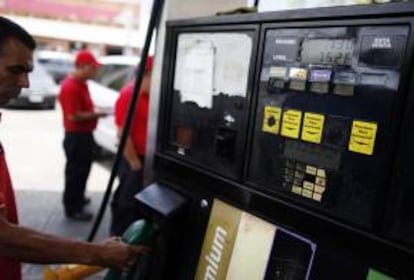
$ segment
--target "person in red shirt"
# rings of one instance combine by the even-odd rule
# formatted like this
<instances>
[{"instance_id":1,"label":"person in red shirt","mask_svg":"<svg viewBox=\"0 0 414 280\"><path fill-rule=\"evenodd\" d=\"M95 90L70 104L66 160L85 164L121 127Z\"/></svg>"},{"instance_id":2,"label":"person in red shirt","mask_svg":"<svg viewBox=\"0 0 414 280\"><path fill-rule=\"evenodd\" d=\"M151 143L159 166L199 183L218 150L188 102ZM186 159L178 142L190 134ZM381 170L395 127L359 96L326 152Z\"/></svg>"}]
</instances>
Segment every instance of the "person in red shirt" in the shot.
<instances>
[{"instance_id":1,"label":"person in red shirt","mask_svg":"<svg viewBox=\"0 0 414 280\"><path fill-rule=\"evenodd\" d=\"M0 141L0 280L21 280L21 273L20 262L41 263L76 263L109 267L114 267L122 269L129 269L138 256L148 251L145 247L128 245L115 238L111 238L99 243L89 243L60 237L35 231L18 225L18 218L13 188L6 162L4 149ZM22 88L29 87L28 73L33 70L33 54L36 44L32 37L22 27L7 19L0 16L0 105L6 104L9 100L18 96Z\"/></svg>"},{"instance_id":2,"label":"person in red shirt","mask_svg":"<svg viewBox=\"0 0 414 280\"><path fill-rule=\"evenodd\" d=\"M63 114L63 122L65 133L63 145L67 161L65 167L65 186L63 196L63 200L66 216L69 218L82 221L88 221L92 219L92 214L84 210L84 206L90 201L85 196L86 185L93 159L93 152L95 144L92 133L96 126L98 118L106 116L104 112L96 112L88 89L87 80L93 77L96 73L97 69L100 65L92 54L86 50L80 50L77 54L75 60L75 70L65 78L61 84L61 90L58 99L61 105Z\"/></svg>"},{"instance_id":3,"label":"person in red shirt","mask_svg":"<svg viewBox=\"0 0 414 280\"><path fill-rule=\"evenodd\" d=\"M123 152L123 156L120 163L118 176L120 182L113 196L111 204L112 217L110 229L112 235L120 235L131 223L140 218L135 205L134 195L143 187L143 170L146 147L147 130L149 99L149 94L153 57L148 57L146 63L143 78L136 105L135 112ZM115 105L115 121L118 132L118 136L120 136L124 127L129 106L132 96L135 82L133 81L122 88Z\"/></svg>"}]
</instances>

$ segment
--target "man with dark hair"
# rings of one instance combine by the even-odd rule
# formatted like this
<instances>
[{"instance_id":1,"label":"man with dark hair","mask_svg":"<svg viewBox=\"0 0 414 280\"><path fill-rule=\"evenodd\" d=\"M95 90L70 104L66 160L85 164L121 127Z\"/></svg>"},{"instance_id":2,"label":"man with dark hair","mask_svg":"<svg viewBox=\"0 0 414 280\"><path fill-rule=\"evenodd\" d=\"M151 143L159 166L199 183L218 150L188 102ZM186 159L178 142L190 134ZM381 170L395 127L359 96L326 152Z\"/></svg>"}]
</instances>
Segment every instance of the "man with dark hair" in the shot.
<instances>
[{"instance_id":1,"label":"man with dark hair","mask_svg":"<svg viewBox=\"0 0 414 280\"><path fill-rule=\"evenodd\" d=\"M0 49L7 40L9 38L16 38L30 50L33 51L36 47L36 43L32 36L29 34L21 27L15 23L5 18L1 17L0 18Z\"/></svg>"},{"instance_id":2,"label":"man with dark hair","mask_svg":"<svg viewBox=\"0 0 414 280\"><path fill-rule=\"evenodd\" d=\"M2 58L8 58L8 52L11 52L16 58L16 63L11 65L9 69L5 69L7 73L1 73L1 75L11 75L8 79L2 77L1 84L2 92L0 96L0 100L1 104L5 104L7 100L14 98L20 93L20 89L28 87L28 80L27 73L31 71L33 67L32 60L32 54L36 46L34 39L18 25L4 18L0 17L0 54ZM23 50L21 54L14 53L19 49ZM2 64L2 68L6 66ZM19 75L24 73L26 75Z\"/></svg>"},{"instance_id":3,"label":"man with dark hair","mask_svg":"<svg viewBox=\"0 0 414 280\"><path fill-rule=\"evenodd\" d=\"M132 246L123 243L115 238L111 238L101 243L90 243L64 238L42 233L17 225L18 221L14 194L5 158L5 153L0 142L0 279L5 280L21 280L20 262L45 263L76 263L114 267L122 269L128 269L140 254L148 250L140 246ZM5 18L0 17L0 104L6 104L10 99L19 95L21 89L29 87L28 73L33 69L33 51L36 45L33 39L26 31L16 24Z\"/></svg>"}]
</instances>

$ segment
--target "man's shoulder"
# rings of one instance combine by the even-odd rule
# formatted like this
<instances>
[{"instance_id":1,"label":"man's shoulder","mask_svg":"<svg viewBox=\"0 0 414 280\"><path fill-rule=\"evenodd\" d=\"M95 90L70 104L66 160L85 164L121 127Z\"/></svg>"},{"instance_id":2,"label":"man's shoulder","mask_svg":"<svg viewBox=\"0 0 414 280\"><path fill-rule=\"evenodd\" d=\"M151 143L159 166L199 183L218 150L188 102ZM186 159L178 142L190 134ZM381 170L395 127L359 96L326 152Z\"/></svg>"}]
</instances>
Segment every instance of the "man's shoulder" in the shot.
<instances>
[{"instance_id":1,"label":"man's shoulder","mask_svg":"<svg viewBox=\"0 0 414 280\"><path fill-rule=\"evenodd\" d=\"M86 87L86 83L81 81L80 80L76 78L71 75L68 75L61 83L61 87L65 86L68 87Z\"/></svg>"},{"instance_id":2,"label":"man's shoulder","mask_svg":"<svg viewBox=\"0 0 414 280\"><path fill-rule=\"evenodd\" d=\"M76 79L71 76L68 76L62 81L60 85L61 91L60 90L61 95L64 94L71 94L79 92L83 87L81 83Z\"/></svg>"}]
</instances>

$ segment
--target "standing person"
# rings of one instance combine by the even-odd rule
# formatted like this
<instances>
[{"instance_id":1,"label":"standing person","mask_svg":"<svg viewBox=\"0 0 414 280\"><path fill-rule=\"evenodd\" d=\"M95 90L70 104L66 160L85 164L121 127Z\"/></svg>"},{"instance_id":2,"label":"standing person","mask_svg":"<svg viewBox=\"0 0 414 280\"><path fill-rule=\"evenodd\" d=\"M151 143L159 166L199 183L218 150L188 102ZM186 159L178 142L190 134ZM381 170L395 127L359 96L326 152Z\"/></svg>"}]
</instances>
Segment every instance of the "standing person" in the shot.
<instances>
[{"instance_id":1,"label":"standing person","mask_svg":"<svg viewBox=\"0 0 414 280\"><path fill-rule=\"evenodd\" d=\"M143 170L146 147L147 127L148 117L149 95L153 57L148 57L146 63L141 87L136 105L134 117L132 121L130 131L127 138L119 168L119 179L120 183L115 192L111 203L112 219L110 231L112 235L120 235L134 221L140 218L140 214L136 211L134 196L143 187ZM131 82L120 90L120 93L115 105L115 122L120 137L125 123L129 105L132 97L135 82Z\"/></svg>"},{"instance_id":2,"label":"standing person","mask_svg":"<svg viewBox=\"0 0 414 280\"><path fill-rule=\"evenodd\" d=\"M128 269L139 255L148 250L144 247L127 245L115 238L111 238L101 243L90 243L49 235L19 226L14 193L5 158L5 152L0 142L0 279L5 280L21 280L20 262L45 263L76 263ZM29 87L28 73L33 70L33 54L36 44L32 37L18 25L7 19L0 16L0 104L3 105L20 94L21 89Z\"/></svg>"},{"instance_id":3,"label":"standing person","mask_svg":"<svg viewBox=\"0 0 414 280\"><path fill-rule=\"evenodd\" d=\"M96 73L97 69L100 65L92 53L86 50L80 50L75 57L75 70L64 79L61 85L61 90L58 98L62 108L63 114L63 122L65 133L63 145L67 161L65 167L65 185L63 197L63 202L66 215L69 218L81 221L90 221L93 217L92 213L85 211L83 207L91 201L85 195L86 185L93 159L93 150L95 144L92 133L96 126L98 118L106 116L106 113L94 111L94 106L88 89L87 80L92 78Z\"/></svg>"}]
</instances>

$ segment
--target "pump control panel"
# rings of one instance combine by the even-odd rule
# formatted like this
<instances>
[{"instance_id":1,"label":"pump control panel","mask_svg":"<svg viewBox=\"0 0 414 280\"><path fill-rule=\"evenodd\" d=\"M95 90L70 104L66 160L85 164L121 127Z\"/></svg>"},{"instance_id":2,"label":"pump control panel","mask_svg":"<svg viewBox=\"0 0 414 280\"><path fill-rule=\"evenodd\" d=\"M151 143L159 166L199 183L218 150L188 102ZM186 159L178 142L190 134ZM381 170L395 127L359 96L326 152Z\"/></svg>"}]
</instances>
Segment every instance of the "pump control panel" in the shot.
<instances>
[{"instance_id":1,"label":"pump control panel","mask_svg":"<svg viewBox=\"0 0 414 280\"><path fill-rule=\"evenodd\" d=\"M406 261L414 257L414 193L412 174L414 162L414 74L414 4L409 2L349 7L340 7L177 20L169 22L164 59L158 143L154 159L157 180L183 194L188 200L188 213L184 250L185 260L180 279L208 278L226 279L226 275L254 279L373 279L378 272L400 279L412 279L412 266ZM255 266L243 265L242 258ZM258 245L251 249L249 242Z\"/></svg>"},{"instance_id":2,"label":"pump control panel","mask_svg":"<svg viewBox=\"0 0 414 280\"><path fill-rule=\"evenodd\" d=\"M171 108L171 118L166 128L169 132L165 147L169 154L186 162L231 178L239 178L241 173L243 153L246 137L248 107L247 100L248 84L250 80L251 64L255 33L250 30L241 30L235 31L221 31L197 33L183 32L177 34L176 41L177 46L174 73L174 80L169 91L173 94Z\"/></svg>"},{"instance_id":3,"label":"pump control panel","mask_svg":"<svg viewBox=\"0 0 414 280\"><path fill-rule=\"evenodd\" d=\"M249 176L259 187L311 206L349 221L368 227L372 226L376 205L381 200L390 172L387 165L393 143L396 105L399 99L400 68L407 42L409 26L374 26L355 26L304 28L268 28L265 33L265 45L261 68L252 157Z\"/></svg>"}]
</instances>

